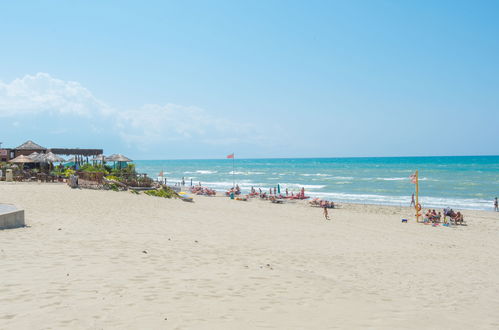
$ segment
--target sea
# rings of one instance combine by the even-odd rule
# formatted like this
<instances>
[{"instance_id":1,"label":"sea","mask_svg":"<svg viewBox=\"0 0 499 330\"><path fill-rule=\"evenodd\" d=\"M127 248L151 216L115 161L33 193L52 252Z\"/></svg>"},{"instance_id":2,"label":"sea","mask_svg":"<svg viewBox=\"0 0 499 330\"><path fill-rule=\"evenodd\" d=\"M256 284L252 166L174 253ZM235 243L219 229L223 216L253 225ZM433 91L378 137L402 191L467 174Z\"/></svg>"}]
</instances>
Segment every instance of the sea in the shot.
<instances>
[{"instance_id":1,"label":"sea","mask_svg":"<svg viewBox=\"0 0 499 330\"><path fill-rule=\"evenodd\" d=\"M283 193L287 187L289 192L297 193L301 188L305 188L306 195L339 202L404 206L410 205L412 193L416 190L409 177L415 170L419 170L419 200L423 207L438 208L493 210L493 198L499 195L499 156L447 156L445 157L390 157L368 158L305 158L273 159L236 159L180 160L135 160L137 172L148 174L151 178L157 178L162 170L168 184L178 184L184 179L186 185L199 184L223 192L233 186L234 182L240 186L243 192L249 192L252 187L266 191L278 185Z\"/></svg>"}]
</instances>

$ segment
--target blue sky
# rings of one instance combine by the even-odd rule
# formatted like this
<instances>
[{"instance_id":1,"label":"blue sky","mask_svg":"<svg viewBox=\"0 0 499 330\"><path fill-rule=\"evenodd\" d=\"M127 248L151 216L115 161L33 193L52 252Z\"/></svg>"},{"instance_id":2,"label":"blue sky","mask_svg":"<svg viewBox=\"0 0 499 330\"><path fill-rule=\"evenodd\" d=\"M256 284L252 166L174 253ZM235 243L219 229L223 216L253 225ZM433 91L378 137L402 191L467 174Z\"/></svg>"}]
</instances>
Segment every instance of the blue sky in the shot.
<instances>
[{"instance_id":1,"label":"blue sky","mask_svg":"<svg viewBox=\"0 0 499 330\"><path fill-rule=\"evenodd\" d=\"M29 138L47 147L103 147L106 153L122 153L137 159L218 158L234 151L238 157L311 157L499 154L499 26L497 1L286 1L133 1L6 1L0 3L0 139L7 146L16 146Z\"/></svg>"}]
</instances>

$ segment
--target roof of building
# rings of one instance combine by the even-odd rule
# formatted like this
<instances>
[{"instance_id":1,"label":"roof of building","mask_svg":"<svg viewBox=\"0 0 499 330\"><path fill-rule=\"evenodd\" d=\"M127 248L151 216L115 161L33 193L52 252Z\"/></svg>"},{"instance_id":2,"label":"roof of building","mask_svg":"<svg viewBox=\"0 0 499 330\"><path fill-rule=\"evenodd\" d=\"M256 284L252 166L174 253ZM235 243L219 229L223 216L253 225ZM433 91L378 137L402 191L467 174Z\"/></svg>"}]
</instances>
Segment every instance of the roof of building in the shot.
<instances>
[{"instance_id":1,"label":"roof of building","mask_svg":"<svg viewBox=\"0 0 499 330\"><path fill-rule=\"evenodd\" d=\"M24 143L16 148L14 149L21 150L45 150L47 149L37 144L30 140L29 140Z\"/></svg>"},{"instance_id":2,"label":"roof of building","mask_svg":"<svg viewBox=\"0 0 499 330\"><path fill-rule=\"evenodd\" d=\"M90 149L70 148L51 148L50 151L57 155L71 155L92 156L97 156L102 154L103 153L103 149Z\"/></svg>"}]
</instances>

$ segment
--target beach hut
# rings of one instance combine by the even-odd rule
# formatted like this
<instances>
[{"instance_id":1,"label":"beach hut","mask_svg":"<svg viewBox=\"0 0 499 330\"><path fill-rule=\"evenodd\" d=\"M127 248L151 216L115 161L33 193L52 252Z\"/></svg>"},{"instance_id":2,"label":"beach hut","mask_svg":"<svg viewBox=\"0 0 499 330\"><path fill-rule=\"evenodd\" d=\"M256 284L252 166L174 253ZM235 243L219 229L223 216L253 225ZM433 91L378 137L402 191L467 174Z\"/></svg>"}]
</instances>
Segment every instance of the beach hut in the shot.
<instances>
[{"instance_id":1,"label":"beach hut","mask_svg":"<svg viewBox=\"0 0 499 330\"><path fill-rule=\"evenodd\" d=\"M26 142L19 146L14 149L15 156L26 155L24 156L30 155L35 152L40 153L45 153L47 149L46 148L41 146L30 140L26 141Z\"/></svg>"}]
</instances>

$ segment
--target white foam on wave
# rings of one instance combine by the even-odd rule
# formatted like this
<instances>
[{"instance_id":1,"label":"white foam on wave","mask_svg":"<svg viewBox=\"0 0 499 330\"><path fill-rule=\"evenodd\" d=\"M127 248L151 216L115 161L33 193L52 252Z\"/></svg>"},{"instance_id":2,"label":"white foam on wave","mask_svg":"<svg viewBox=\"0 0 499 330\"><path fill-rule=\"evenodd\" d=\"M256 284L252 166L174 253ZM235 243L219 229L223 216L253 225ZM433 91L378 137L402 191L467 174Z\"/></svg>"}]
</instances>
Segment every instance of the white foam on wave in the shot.
<instances>
[{"instance_id":1,"label":"white foam on wave","mask_svg":"<svg viewBox=\"0 0 499 330\"><path fill-rule=\"evenodd\" d=\"M408 177L377 177L375 178L369 177L365 178L360 178L360 180L365 181L372 181L376 180L381 181L410 181L410 178ZM423 178L419 178L419 181L438 181L440 180L433 179L431 180L425 177L421 177Z\"/></svg>"},{"instance_id":2,"label":"white foam on wave","mask_svg":"<svg viewBox=\"0 0 499 330\"><path fill-rule=\"evenodd\" d=\"M244 172L240 171L230 171L229 174L240 175L257 175L266 174L263 172L256 172L248 171Z\"/></svg>"},{"instance_id":3,"label":"white foam on wave","mask_svg":"<svg viewBox=\"0 0 499 330\"><path fill-rule=\"evenodd\" d=\"M316 185L308 184L290 183L283 183L279 185L284 188L299 189L303 188L308 189L321 189L327 187L324 185Z\"/></svg>"},{"instance_id":4,"label":"white foam on wave","mask_svg":"<svg viewBox=\"0 0 499 330\"><path fill-rule=\"evenodd\" d=\"M214 174L218 173L217 171L209 170L198 170L194 171L185 171L182 173L187 174Z\"/></svg>"},{"instance_id":5,"label":"white foam on wave","mask_svg":"<svg viewBox=\"0 0 499 330\"><path fill-rule=\"evenodd\" d=\"M313 174L301 174L299 175L308 177L313 176L326 177L330 176L329 174L315 173Z\"/></svg>"},{"instance_id":6,"label":"white foam on wave","mask_svg":"<svg viewBox=\"0 0 499 330\"><path fill-rule=\"evenodd\" d=\"M397 206L410 206L410 196L393 196L370 194L333 193L331 192L309 192L309 196L323 198L337 202L341 202L366 204L392 205ZM441 208L450 207L456 209L473 209L486 210L491 209L490 200L480 199L450 198L443 198L423 196L419 198L423 208Z\"/></svg>"},{"instance_id":7,"label":"white foam on wave","mask_svg":"<svg viewBox=\"0 0 499 330\"><path fill-rule=\"evenodd\" d=\"M195 173L202 174L214 174L218 173L218 171L208 170L196 170Z\"/></svg>"},{"instance_id":8,"label":"white foam on wave","mask_svg":"<svg viewBox=\"0 0 499 330\"><path fill-rule=\"evenodd\" d=\"M305 187L306 194L311 196L339 202L366 204L390 205L399 206L409 206L411 197L409 196L391 196L379 194L363 194L316 191L326 187L323 185L307 185L296 183L280 183L281 193L287 188L291 191L298 191ZM482 199L450 198L443 198L423 196L419 198L423 208L434 208L439 209L449 207L456 209L468 209L491 210L491 205L490 200ZM277 185L272 185L268 183L257 183L250 180L239 180L236 182L244 193L248 193L253 186L256 189L260 188L265 192ZM233 181L227 181L205 182L201 181L202 185L221 191L232 188ZM167 182L177 182L181 179L173 178L169 178ZM337 182L338 185L343 182Z\"/></svg>"}]
</instances>

